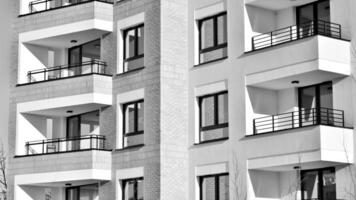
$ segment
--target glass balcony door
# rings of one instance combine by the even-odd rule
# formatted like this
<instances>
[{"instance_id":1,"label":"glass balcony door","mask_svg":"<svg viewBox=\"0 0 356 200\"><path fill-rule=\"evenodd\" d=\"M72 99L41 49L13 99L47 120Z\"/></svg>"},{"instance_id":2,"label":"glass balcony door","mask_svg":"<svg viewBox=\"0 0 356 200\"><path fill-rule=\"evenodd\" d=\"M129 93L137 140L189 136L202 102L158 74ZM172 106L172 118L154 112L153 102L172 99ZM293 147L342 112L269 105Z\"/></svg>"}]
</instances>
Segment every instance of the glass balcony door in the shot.
<instances>
[{"instance_id":1,"label":"glass balcony door","mask_svg":"<svg viewBox=\"0 0 356 200\"><path fill-rule=\"evenodd\" d=\"M96 142L96 140L90 140L90 137L86 140L82 139L82 140L78 139L82 136L93 135L99 135L100 133L99 116L99 111L92 111L94 112L90 112L79 115L73 116L67 118L67 138L69 139L67 142L67 150L69 151L73 151L83 149L89 149L93 148L97 144L91 144L92 142Z\"/></svg>"},{"instance_id":2,"label":"glass balcony door","mask_svg":"<svg viewBox=\"0 0 356 200\"><path fill-rule=\"evenodd\" d=\"M67 118L67 138L72 139L74 139L69 141L68 140L67 148L69 151L73 151L81 149L80 148L80 140L76 140L73 138L79 138L80 136L80 120L81 122L80 116L75 116Z\"/></svg>"},{"instance_id":3,"label":"glass balcony door","mask_svg":"<svg viewBox=\"0 0 356 200\"><path fill-rule=\"evenodd\" d=\"M66 200L99 200L98 191L98 185L96 184L92 184L94 185L89 185L74 187L66 188Z\"/></svg>"},{"instance_id":4,"label":"glass balcony door","mask_svg":"<svg viewBox=\"0 0 356 200\"><path fill-rule=\"evenodd\" d=\"M299 29L298 34L300 38L313 35L319 33L327 34L330 33L330 27L325 25L323 22L330 22L330 5L329 0L325 0L327 1L318 1L298 7L297 8L296 13L297 11L297 18L296 18Z\"/></svg>"},{"instance_id":5,"label":"glass balcony door","mask_svg":"<svg viewBox=\"0 0 356 200\"><path fill-rule=\"evenodd\" d=\"M328 124L333 121L332 118L333 113L324 113L329 111L322 108L328 108L333 109L333 102L332 83L330 82L320 84L299 88L299 97L300 125L304 126L316 124Z\"/></svg>"},{"instance_id":6,"label":"glass balcony door","mask_svg":"<svg viewBox=\"0 0 356 200\"><path fill-rule=\"evenodd\" d=\"M302 200L308 200L312 199L325 200L335 200L336 198L336 184L335 169L333 168L329 168L325 169L311 170L306 171L302 171L301 176L301 184L302 196Z\"/></svg>"},{"instance_id":7,"label":"glass balcony door","mask_svg":"<svg viewBox=\"0 0 356 200\"><path fill-rule=\"evenodd\" d=\"M96 39L98 40L91 41L78 46L73 47L68 50L68 63L70 67L68 71L69 76L74 76L83 74L87 74L95 72L96 73L102 73L103 68L100 67L91 62L100 60L100 53L101 55L100 47L101 49L100 39Z\"/></svg>"}]
</instances>

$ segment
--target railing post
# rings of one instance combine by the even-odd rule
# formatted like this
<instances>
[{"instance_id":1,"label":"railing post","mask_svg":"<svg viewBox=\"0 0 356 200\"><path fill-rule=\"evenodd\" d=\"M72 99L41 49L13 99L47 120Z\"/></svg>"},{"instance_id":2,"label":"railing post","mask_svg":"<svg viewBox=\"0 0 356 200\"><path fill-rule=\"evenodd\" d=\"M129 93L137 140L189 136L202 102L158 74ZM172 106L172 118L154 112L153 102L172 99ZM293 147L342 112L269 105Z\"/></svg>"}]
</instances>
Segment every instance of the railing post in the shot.
<instances>
[{"instance_id":1,"label":"railing post","mask_svg":"<svg viewBox=\"0 0 356 200\"><path fill-rule=\"evenodd\" d=\"M272 131L274 132L275 127L274 120L274 115L272 115Z\"/></svg>"},{"instance_id":2,"label":"railing post","mask_svg":"<svg viewBox=\"0 0 356 200\"><path fill-rule=\"evenodd\" d=\"M318 34L318 30L319 22L318 20L315 20L311 23L313 23L314 35L317 35Z\"/></svg>"},{"instance_id":3,"label":"railing post","mask_svg":"<svg viewBox=\"0 0 356 200\"><path fill-rule=\"evenodd\" d=\"M26 146L25 144L26 148L26 155L29 155L29 142L26 142Z\"/></svg>"},{"instance_id":4,"label":"railing post","mask_svg":"<svg viewBox=\"0 0 356 200\"><path fill-rule=\"evenodd\" d=\"M327 117L326 115L327 121L327 125L331 124L330 123L329 112L329 108L326 108L327 112Z\"/></svg>"},{"instance_id":5,"label":"railing post","mask_svg":"<svg viewBox=\"0 0 356 200\"><path fill-rule=\"evenodd\" d=\"M94 149L92 147L92 142L93 136L91 134L90 139L90 149Z\"/></svg>"},{"instance_id":6,"label":"railing post","mask_svg":"<svg viewBox=\"0 0 356 200\"><path fill-rule=\"evenodd\" d=\"M273 37L272 39L273 35L273 32L271 32L270 35L270 40L271 38L270 43L272 47L273 45Z\"/></svg>"},{"instance_id":7,"label":"railing post","mask_svg":"<svg viewBox=\"0 0 356 200\"><path fill-rule=\"evenodd\" d=\"M46 153L45 152L44 150L45 142L46 141L42 140L42 154Z\"/></svg>"},{"instance_id":8,"label":"railing post","mask_svg":"<svg viewBox=\"0 0 356 200\"><path fill-rule=\"evenodd\" d=\"M292 128L294 128L294 112L290 113L292 114Z\"/></svg>"},{"instance_id":9,"label":"railing post","mask_svg":"<svg viewBox=\"0 0 356 200\"><path fill-rule=\"evenodd\" d=\"M343 109L342 112L342 127L345 127L344 112Z\"/></svg>"},{"instance_id":10,"label":"railing post","mask_svg":"<svg viewBox=\"0 0 356 200\"><path fill-rule=\"evenodd\" d=\"M257 131L256 130L255 119L253 119L253 135L255 135Z\"/></svg>"},{"instance_id":11,"label":"railing post","mask_svg":"<svg viewBox=\"0 0 356 200\"><path fill-rule=\"evenodd\" d=\"M293 40L292 27L291 25L290 27L290 41L292 41Z\"/></svg>"},{"instance_id":12,"label":"railing post","mask_svg":"<svg viewBox=\"0 0 356 200\"><path fill-rule=\"evenodd\" d=\"M57 142L57 148L58 146L57 152L60 152L60 139L58 137Z\"/></svg>"},{"instance_id":13,"label":"railing post","mask_svg":"<svg viewBox=\"0 0 356 200\"><path fill-rule=\"evenodd\" d=\"M106 138L104 136L102 139L103 145L103 149L105 149L105 144Z\"/></svg>"},{"instance_id":14,"label":"railing post","mask_svg":"<svg viewBox=\"0 0 356 200\"><path fill-rule=\"evenodd\" d=\"M255 50L254 38L253 36L251 40L252 46L252 50Z\"/></svg>"}]
</instances>

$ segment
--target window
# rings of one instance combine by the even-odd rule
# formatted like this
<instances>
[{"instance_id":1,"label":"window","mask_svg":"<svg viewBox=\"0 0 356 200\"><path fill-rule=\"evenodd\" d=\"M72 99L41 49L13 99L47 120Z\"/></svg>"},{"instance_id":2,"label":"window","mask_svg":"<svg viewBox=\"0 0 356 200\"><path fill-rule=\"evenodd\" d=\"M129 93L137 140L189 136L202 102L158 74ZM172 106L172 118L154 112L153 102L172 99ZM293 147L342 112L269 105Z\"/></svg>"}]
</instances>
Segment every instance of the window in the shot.
<instances>
[{"instance_id":1,"label":"window","mask_svg":"<svg viewBox=\"0 0 356 200\"><path fill-rule=\"evenodd\" d=\"M203 176L199 177L200 196L200 200L229 200L229 178L227 173L223 174L222 174Z\"/></svg>"},{"instance_id":2,"label":"window","mask_svg":"<svg viewBox=\"0 0 356 200\"><path fill-rule=\"evenodd\" d=\"M326 168L328 169L324 169L312 170L302 171L301 176L301 184L302 196L302 200L316 199L323 200L335 200L336 198L336 184L335 169L333 168Z\"/></svg>"},{"instance_id":3,"label":"window","mask_svg":"<svg viewBox=\"0 0 356 200\"><path fill-rule=\"evenodd\" d=\"M98 193L98 186L97 184L93 184L91 185L87 185L74 187L70 187L66 188L66 200L95 200L99 198Z\"/></svg>"},{"instance_id":4,"label":"window","mask_svg":"<svg viewBox=\"0 0 356 200\"><path fill-rule=\"evenodd\" d=\"M209 141L226 138L228 138L228 95L227 91L219 93L205 96L199 98L200 122L200 134L199 138L200 142Z\"/></svg>"},{"instance_id":5,"label":"window","mask_svg":"<svg viewBox=\"0 0 356 200\"><path fill-rule=\"evenodd\" d=\"M330 22L330 5L329 0L325 0L321 1L318 1L308 4L297 7L296 11L297 15L297 24L300 28L299 32L299 36L309 36L318 33L328 35L332 34L331 33L331 25L327 22Z\"/></svg>"},{"instance_id":6,"label":"window","mask_svg":"<svg viewBox=\"0 0 356 200\"><path fill-rule=\"evenodd\" d=\"M334 125L336 122L338 126L341 122L337 119L332 116L340 118L338 111L333 110L333 99L332 82L328 82L315 85L299 88L299 102L300 120L301 126L304 126L314 124L325 124Z\"/></svg>"},{"instance_id":7,"label":"window","mask_svg":"<svg viewBox=\"0 0 356 200\"><path fill-rule=\"evenodd\" d=\"M125 72L136 69L144 67L144 24L142 24L128 29L124 31L124 59L123 72Z\"/></svg>"},{"instance_id":8,"label":"window","mask_svg":"<svg viewBox=\"0 0 356 200\"><path fill-rule=\"evenodd\" d=\"M219 14L214 16L208 17L198 21L199 31L199 63L204 63L208 62L227 57L227 16L226 12Z\"/></svg>"},{"instance_id":9,"label":"window","mask_svg":"<svg viewBox=\"0 0 356 200\"><path fill-rule=\"evenodd\" d=\"M123 143L124 141L123 146L125 147L141 145L144 143L144 136L143 138L144 130L144 103L143 99L138 101L129 103L123 105L123 136L124 134Z\"/></svg>"},{"instance_id":10,"label":"window","mask_svg":"<svg viewBox=\"0 0 356 200\"><path fill-rule=\"evenodd\" d=\"M144 199L143 194L143 182L144 182L143 178L137 178L133 179L125 180L123 182L123 190L122 199L125 200L142 200Z\"/></svg>"}]
</instances>

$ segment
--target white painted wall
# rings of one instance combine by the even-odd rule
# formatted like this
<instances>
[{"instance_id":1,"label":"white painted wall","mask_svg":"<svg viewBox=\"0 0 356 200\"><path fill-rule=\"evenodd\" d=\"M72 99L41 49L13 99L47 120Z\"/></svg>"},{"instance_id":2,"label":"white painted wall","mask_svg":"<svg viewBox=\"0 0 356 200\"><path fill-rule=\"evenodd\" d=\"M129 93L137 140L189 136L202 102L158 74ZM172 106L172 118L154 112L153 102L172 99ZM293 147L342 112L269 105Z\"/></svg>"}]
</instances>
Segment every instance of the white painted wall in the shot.
<instances>
[{"instance_id":1,"label":"white painted wall","mask_svg":"<svg viewBox=\"0 0 356 200\"><path fill-rule=\"evenodd\" d=\"M349 10L350 4L350 0L341 0L343 1L337 0L330 0L331 22L336 23L341 25L342 31L342 37L345 39L351 39L350 26L350 8Z\"/></svg>"},{"instance_id":2,"label":"white painted wall","mask_svg":"<svg viewBox=\"0 0 356 200\"><path fill-rule=\"evenodd\" d=\"M248 172L251 180L252 186L253 192L254 190L254 195L256 200L265 200L263 199L275 200L280 199L280 191L279 187L280 183L280 174L277 172L266 171L254 170L249 170Z\"/></svg>"},{"instance_id":3,"label":"white painted wall","mask_svg":"<svg viewBox=\"0 0 356 200\"><path fill-rule=\"evenodd\" d=\"M18 83L27 83L28 79L27 75L28 71L47 68L47 67L51 67L65 64L67 56L67 49L57 49L49 47L41 46L26 43L19 43L19 67L18 74L19 78ZM40 74L32 76L37 80L43 80L43 74ZM54 56L54 60L50 58L49 52L53 52Z\"/></svg>"},{"instance_id":4,"label":"white painted wall","mask_svg":"<svg viewBox=\"0 0 356 200\"><path fill-rule=\"evenodd\" d=\"M11 48L12 26L13 18L11 17L13 14L13 0L2 0L0 8L0 22L2 31L0 31L0 42L1 46L0 55L0 89L1 93L0 104L0 114L1 112L0 119L0 142L4 145L4 149L7 149L8 126L9 106L9 101L10 73L11 59L9 59L11 56Z\"/></svg>"},{"instance_id":5,"label":"white painted wall","mask_svg":"<svg viewBox=\"0 0 356 200\"><path fill-rule=\"evenodd\" d=\"M29 114L22 114L18 114L17 123L18 122L16 139L17 139L16 151L16 155L22 155L26 154L26 150L25 146L26 142L56 138L61 138L65 137L66 133L66 121L64 117L51 117ZM52 129L53 130L52 134L47 132L49 131L48 126L49 120L47 119L52 119L53 126ZM33 150L37 152L42 152L42 145L33 146Z\"/></svg>"},{"instance_id":6,"label":"white painted wall","mask_svg":"<svg viewBox=\"0 0 356 200\"><path fill-rule=\"evenodd\" d=\"M333 105L334 109L338 109L344 111L345 126L350 127L352 127L354 118L352 108L352 102L355 97L354 97L350 91L352 91L352 78L348 77L350 78L342 78L334 80L333 81Z\"/></svg>"}]
</instances>

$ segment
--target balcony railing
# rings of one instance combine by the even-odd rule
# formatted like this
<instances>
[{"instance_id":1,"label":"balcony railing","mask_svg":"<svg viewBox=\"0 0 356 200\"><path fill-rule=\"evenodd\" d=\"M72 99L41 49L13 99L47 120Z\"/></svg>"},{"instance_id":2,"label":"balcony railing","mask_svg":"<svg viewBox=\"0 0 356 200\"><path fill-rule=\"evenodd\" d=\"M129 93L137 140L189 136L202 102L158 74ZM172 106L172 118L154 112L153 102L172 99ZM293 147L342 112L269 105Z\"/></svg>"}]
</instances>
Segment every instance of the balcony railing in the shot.
<instances>
[{"instance_id":1,"label":"balcony railing","mask_svg":"<svg viewBox=\"0 0 356 200\"><path fill-rule=\"evenodd\" d=\"M291 26L266 33L252 37L252 51L266 48L292 41L301 39L309 37L316 35L322 35L334 38L341 39L341 25L335 23L319 20L315 21L312 21L298 25Z\"/></svg>"},{"instance_id":2,"label":"balcony railing","mask_svg":"<svg viewBox=\"0 0 356 200\"><path fill-rule=\"evenodd\" d=\"M259 118L253 120L254 135L273 132L286 130L315 125L326 125L338 127L345 127L344 120L344 110L339 110L327 108L321 108L304 109L299 111L291 112L275 115Z\"/></svg>"},{"instance_id":3,"label":"balcony railing","mask_svg":"<svg viewBox=\"0 0 356 200\"><path fill-rule=\"evenodd\" d=\"M96 1L109 3L113 3L114 0L37 0L29 3L29 12L32 13L49 10L52 9L68 6L83 3Z\"/></svg>"},{"instance_id":4,"label":"balcony railing","mask_svg":"<svg viewBox=\"0 0 356 200\"><path fill-rule=\"evenodd\" d=\"M105 62L101 61L93 60L95 61L82 62L84 63L69 65L59 66L48 68L30 71L27 74L28 79L28 83L40 82L45 81L59 79L84 75L89 74L110 75L107 71L106 68L107 66Z\"/></svg>"},{"instance_id":5,"label":"balcony railing","mask_svg":"<svg viewBox=\"0 0 356 200\"><path fill-rule=\"evenodd\" d=\"M47 154L56 153L69 152L87 150L105 150L105 136L97 135L89 135L85 136L71 138L64 138L52 139L36 141L26 142L26 155L32 155Z\"/></svg>"}]
</instances>

